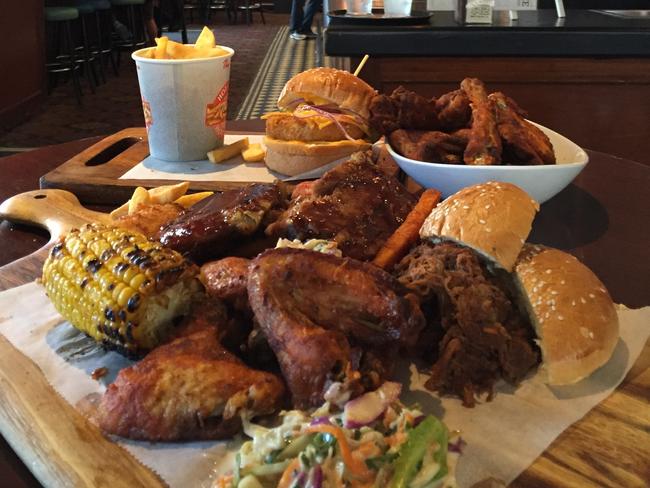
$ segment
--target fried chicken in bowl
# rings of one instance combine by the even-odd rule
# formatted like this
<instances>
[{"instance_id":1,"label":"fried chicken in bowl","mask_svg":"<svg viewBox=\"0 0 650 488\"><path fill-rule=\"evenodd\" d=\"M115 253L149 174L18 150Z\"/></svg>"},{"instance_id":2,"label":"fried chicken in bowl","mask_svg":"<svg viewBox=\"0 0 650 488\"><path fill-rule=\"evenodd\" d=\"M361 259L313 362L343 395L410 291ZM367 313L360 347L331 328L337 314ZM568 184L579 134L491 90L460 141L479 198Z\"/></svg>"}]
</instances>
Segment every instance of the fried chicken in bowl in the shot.
<instances>
[{"instance_id":1,"label":"fried chicken in bowl","mask_svg":"<svg viewBox=\"0 0 650 488\"><path fill-rule=\"evenodd\" d=\"M556 164L522 165L470 165L426 162L407 158L398 153L391 145L387 144L388 151L403 171L421 185L438 189L446 197L468 186L489 181L500 181L512 183L522 188L540 203L547 201L566 187L584 168L588 161L588 155L582 148L567 138L541 125L532 123L548 136L555 150Z\"/></svg>"}]
</instances>

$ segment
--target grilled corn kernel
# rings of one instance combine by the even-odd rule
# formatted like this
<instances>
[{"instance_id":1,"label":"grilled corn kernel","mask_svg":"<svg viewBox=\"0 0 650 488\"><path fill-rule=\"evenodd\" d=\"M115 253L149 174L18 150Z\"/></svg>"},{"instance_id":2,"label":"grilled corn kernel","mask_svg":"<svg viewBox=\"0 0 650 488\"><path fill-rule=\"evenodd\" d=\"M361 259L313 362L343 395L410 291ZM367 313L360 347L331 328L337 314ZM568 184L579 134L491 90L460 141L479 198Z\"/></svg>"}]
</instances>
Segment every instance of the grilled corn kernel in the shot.
<instances>
[{"instance_id":1,"label":"grilled corn kernel","mask_svg":"<svg viewBox=\"0 0 650 488\"><path fill-rule=\"evenodd\" d=\"M48 295L59 313L73 325L107 347L131 356L138 356L154 347L167 336L174 319L187 313L191 303L200 292L196 267L184 259L179 253L147 240L145 236L116 228L96 225L89 225L78 230L73 230L61 241L55 245L44 265L42 280Z\"/></svg>"}]
</instances>

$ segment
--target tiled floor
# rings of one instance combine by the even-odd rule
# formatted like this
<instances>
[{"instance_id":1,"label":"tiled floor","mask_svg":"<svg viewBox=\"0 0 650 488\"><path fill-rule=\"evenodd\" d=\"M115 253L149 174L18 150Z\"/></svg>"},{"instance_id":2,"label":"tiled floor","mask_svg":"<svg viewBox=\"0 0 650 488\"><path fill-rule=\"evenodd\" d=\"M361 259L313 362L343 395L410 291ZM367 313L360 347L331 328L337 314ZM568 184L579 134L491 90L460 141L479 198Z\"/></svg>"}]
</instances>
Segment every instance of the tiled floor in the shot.
<instances>
[{"instance_id":1,"label":"tiled floor","mask_svg":"<svg viewBox=\"0 0 650 488\"><path fill-rule=\"evenodd\" d=\"M127 53L123 53L119 77L114 77L108 69L108 82L98 87L95 95L91 94L82 79L84 89L83 106L78 106L73 95L71 83L60 84L47 99L37 114L25 123L5 133L0 133L0 155L3 147L22 148L54 144L87 137L110 134L127 127L143 126L143 117L135 68ZM262 62L269 47L279 29L288 23L288 14L265 13L266 25L262 24L258 14L254 14L254 23L250 25L243 23L228 25L222 12L212 18L217 43L232 47L237 51L232 63L228 114L231 119L236 115ZM196 25L188 28L190 40L198 35L201 27Z\"/></svg>"}]
</instances>

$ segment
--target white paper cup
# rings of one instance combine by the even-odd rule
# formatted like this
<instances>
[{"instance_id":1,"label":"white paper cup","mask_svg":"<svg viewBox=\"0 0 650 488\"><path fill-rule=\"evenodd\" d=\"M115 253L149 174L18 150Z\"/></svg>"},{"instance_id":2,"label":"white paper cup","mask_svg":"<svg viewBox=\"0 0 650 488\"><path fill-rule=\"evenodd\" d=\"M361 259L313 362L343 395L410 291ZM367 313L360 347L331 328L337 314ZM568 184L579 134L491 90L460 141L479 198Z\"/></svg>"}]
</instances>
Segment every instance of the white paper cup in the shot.
<instances>
[{"instance_id":1,"label":"white paper cup","mask_svg":"<svg viewBox=\"0 0 650 488\"><path fill-rule=\"evenodd\" d=\"M135 51L132 55L136 65L151 156L158 159L168 161L192 161L206 159L207 152L223 144L226 120L231 58L235 52L231 48L220 46L229 53L222 56L196 59L152 59L141 57L142 50Z\"/></svg>"}]
</instances>

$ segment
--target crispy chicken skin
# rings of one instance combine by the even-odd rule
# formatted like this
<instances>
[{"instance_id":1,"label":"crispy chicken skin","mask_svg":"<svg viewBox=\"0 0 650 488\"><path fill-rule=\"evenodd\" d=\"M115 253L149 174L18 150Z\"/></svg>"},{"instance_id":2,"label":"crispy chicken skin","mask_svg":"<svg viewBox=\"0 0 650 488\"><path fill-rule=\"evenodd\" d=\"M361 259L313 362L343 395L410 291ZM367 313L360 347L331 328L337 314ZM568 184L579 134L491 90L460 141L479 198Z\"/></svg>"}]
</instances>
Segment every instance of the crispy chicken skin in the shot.
<instances>
[{"instance_id":1,"label":"crispy chicken skin","mask_svg":"<svg viewBox=\"0 0 650 488\"><path fill-rule=\"evenodd\" d=\"M483 82L474 78L466 78L461 83L461 87L470 100L472 116L471 121L471 130L464 156L465 163L469 165L495 165L501 163L502 146L494 114L494 104L488 99Z\"/></svg>"},{"instance_id":2,"label":"crispy chicken skin","mask_svg":"<svg viewBox=\"0 0 650 488\"><path fill-rule=\"evenodd\" d=\"M556 162L553 146L547 136L539 129L523 118L523 112L513 100L500 92L496 92L489 95L489 99L495 104L498 131L503 141L504 160L510 163L535 165L544 164L555 164Z\"/></svg>"},{"instance_id":3,"label":"crispy chicken skin","mask_svg":"<svg viewBox=\"0 0 650 488\"><path fill-rule=\"evenodd\" d=\"M284 393L283 382L273 374L251 369L224 348L218 340L228 332L211 320L224 316L220 312L212 310L207 317L200 314L179 328L180 336L154 350L141 361L120 371L114 383L108 386L98 409L98 423L105 432L127 438L154 441L206 440L230 438L241 429L240 414L250 417L272 413L282 405Z\"/></svg>"},{"instance_id":4,"label":"crispy chicken skin","mask_svg":"<svg viewBox=\"0 0 650 488\"><path fill-rule=\"evenodd\" d=\"M470 121L471 115L470 101L464 91L459 89L442 95L436 100L435 105L442 130L451 131L462 128L467 127Z\"/></svg>"},{"instance_id":5,"label":"crispy chicken skin","mask_svg":"<svg viewBox=\"0 0 650 488\"><path fill-rule=\"evenodd\" d=\"M247 285L250 260L239 257L228 257L220 260L209 262L202 266L200 272L200 280L203 284L208 295L222 300L230 305L238 311L247 313L251 311L248 304Z\"/></svg>"},{"instance_id":6,"label":"crispy chicken skin","mask_svg":"<svg viewBox=\"0 0 650 488\"><path fill-rule=\"evenodd\" d=\"M183 207L174 203L168 203L164 204L142 204L138 205L134 213L122 216L114 219L114 225L131 231L140 233L151 239L156 238L161 227L167 224L181 215L184 211Z\"/></svg>"},{"instance_id":7,"label":"crispy chicken skin","mask_svg":"<svg viewBox=\"0 0 650 488\"><path fill-rule=\"evenodd\" d=\"M406 157L414 160L438 163L463 164L462 158L466 143L463 139L438 131L418 131L396 130L389 135L388 139L392 147L400 154Z\"/></svg>"},{"instance_id":8,"label":"crispy chicken skin","mask_svg":"<svg viewBox=\"0 0 650 488\"><path fill-rule=\"evenodd\" d=\"M305 408L320 405L328 388L335 382L341 383L353 396L378 386L390 368L390 359L399 346L412 346L424 324L424 319L414 299L403 295L404 289L389 274L367 263L306 250L284 248L266 251L251 262L248 290L250 304L271 347L275 353L292 396L294 407ZM362 350L381 350L383 363L379 369L372 355L365 357Z\"/></svg>"},{"instance_id":9,"label":"crispy chicken skin","mask_svg":"<svg viewBox=\"0 0 650 488\"><path fill-rule=\"evenodd\" d=\"M372 128L382 135L388 134L397 129L436 130L440 128L440 123L437 113L435 99L428 99L400 86L394 90L390 96L380 94L372 98L370 105L370 117L369 121Z\"/></svg>"},{"instance_id":10,"label":"crispy chicken skin","mask_svg":"<svg viewBox=\"0 0 650 488\"><path fill-rule=\"evenodd\" d=\"M319 122L324 122L328 120L324 117L302 118L293 116L271 115L266 121L266 135L276 139L287 140L297 140L306 142L321 141L338 141L346 137L341 130L334 122L324 126L319 125ZM362 139L366 137L365 133L358 125L341 120L340 122L350 137L354 139Z\"/></svg>"}]
</instances>

